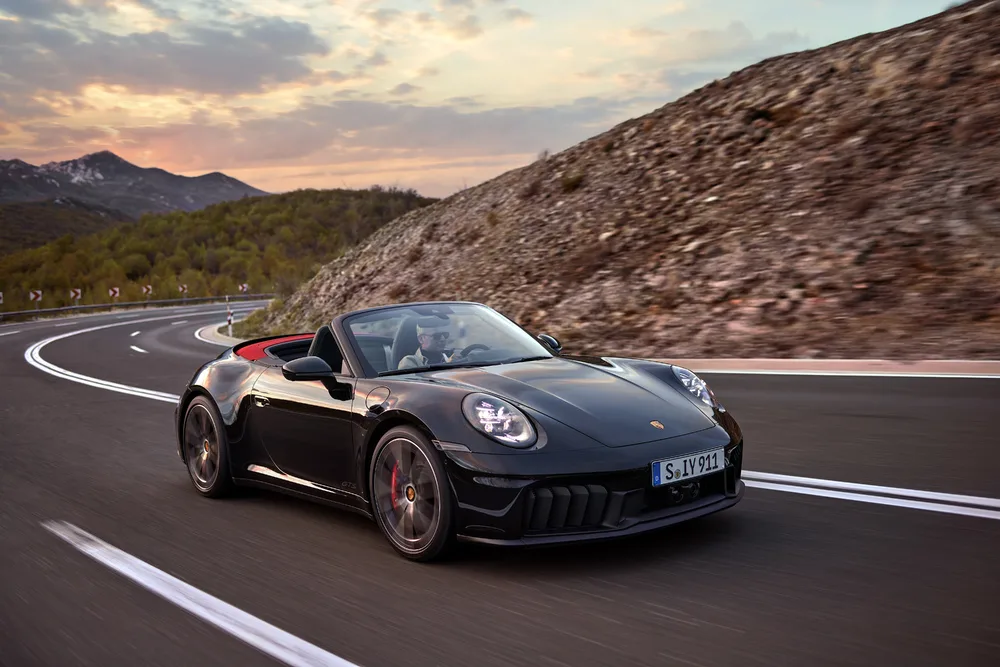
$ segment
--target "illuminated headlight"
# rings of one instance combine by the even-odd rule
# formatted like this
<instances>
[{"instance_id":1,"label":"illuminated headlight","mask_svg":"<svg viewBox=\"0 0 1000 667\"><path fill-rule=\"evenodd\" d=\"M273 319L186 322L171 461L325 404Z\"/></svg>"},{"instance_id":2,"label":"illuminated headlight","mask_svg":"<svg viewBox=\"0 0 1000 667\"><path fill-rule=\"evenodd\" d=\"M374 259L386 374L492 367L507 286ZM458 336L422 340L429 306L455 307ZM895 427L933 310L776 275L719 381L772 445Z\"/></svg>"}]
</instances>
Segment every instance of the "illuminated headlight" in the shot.
<instances>
[{"instance_id":1,"label":"illuminated headlight","mask_svg":"<svg viewBox=\"0 0 1000 667\"><path fill-rule=\"evenodd\" d=\"M527 448L535 443L536 433L526 416L519 410L508 402L493 396L477 393L465 397L462 406L465 416L476 429L505 445L518 448Z\"/></svg>"},{"instance_id":2,"label":"illuminated headlight","mask_svg":"<svg viewBox=\"0 0 1000 667\"><path fill-rule=\"evenodd\" d=\"M694 373L688 369L677 366L673 366L673 371L675 375L686 388L696 397L710 407L723 409L712 391L706 383Z\"/></svg>"}]
</instances>

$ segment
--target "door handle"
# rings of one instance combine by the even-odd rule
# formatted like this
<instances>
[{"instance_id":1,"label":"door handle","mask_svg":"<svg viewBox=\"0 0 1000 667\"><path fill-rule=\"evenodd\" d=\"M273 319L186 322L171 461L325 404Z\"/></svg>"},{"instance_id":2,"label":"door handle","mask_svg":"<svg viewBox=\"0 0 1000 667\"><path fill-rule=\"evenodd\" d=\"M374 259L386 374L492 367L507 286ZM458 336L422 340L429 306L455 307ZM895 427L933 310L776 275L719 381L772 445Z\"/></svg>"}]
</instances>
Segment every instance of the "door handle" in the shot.
<instances>
[{"instance_id":1,"label":"door handle","mask_svg":"<svg viewBox=\"0 0 1000 667\"><path fill-rule=\"evenodd\" d=\"M265 407L269 405L269 401L267 398L260 396L255 396L254 399L255 404L260 407Z\"/></svg>"}]
</instances>

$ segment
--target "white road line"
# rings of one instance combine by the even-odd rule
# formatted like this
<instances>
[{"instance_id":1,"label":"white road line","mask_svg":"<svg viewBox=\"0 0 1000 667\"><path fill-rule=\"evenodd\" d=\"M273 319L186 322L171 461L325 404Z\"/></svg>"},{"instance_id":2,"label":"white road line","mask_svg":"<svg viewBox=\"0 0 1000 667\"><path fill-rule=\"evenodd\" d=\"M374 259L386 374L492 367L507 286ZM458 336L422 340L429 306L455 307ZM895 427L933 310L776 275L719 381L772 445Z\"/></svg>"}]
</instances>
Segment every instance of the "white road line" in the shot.
<instances>
[{"instance_id":1,"label":"white road line","mask_svg":"<svg viewBox=\"0 0 1000 667\"><path fill-rule=\"evenodd\" d=\"M171 323L171 325L177 325L184 324L188 322L188 320L179 320L181 321L176 321Z\"/></svg>"},{"instance_id":2,"label":"white road line","mask_svg":"<svg viewBox=\"0 0 1000 667\"><path fill-rule=\"evenodd\" d=\"M225 321L216 323L212 324L200 328L195 331L194 337L200 341L214 345L224 347L231 347L230 343L225 343L213 340L206 337L201 332L208 329L217 328L228 323Z\"/></svg>"},{"instance_id":3,"label":"white road line","mask_svg":"<svg viewBox=\"0 0 1000 667\"><path fill-rule=\"evenodd\" d=\"M75 324L77 324L77 322L71 321L69 322L57 323L52 326L57 327L62 327L71 326Z\"/></svg>"},{"instance_id":4,"label":"white road line","mask_svg":"<svg viewBox=\"0 0 1000 667\"><path fill-rule=\"evenodd\" d=\"M140 335L141 331L136 331L130 334L130 337L134 337Z\"/></svg>"},{"instance_id":5,"label":"white road line","mask_svg":"<svg viewBox=\"0 0 1000 667\"><path fill-rule=\"evenodd\" d=\"M47 345L58 340L81 334L104 329L132 324L172 319L176 315L169 315L128 322L116 322L73 331L51 337L35 343L27 348L24 354L24 358L28 363L42 371L59 378L98 388L134 396L167 402L176 403L179 399L178 395L135 387L88 376L73 372L55 365L43 359L40 355L40 351Z\"/></svg>"},{"instance_id":6,"label":"white road line","mask_svg":"<svg viewBox=\"0 0 1000 667\"><path fill-rule=\"evenodd\" d=\"M138 352L146 354L148 354L148 352L143 349L138 347L134 345L131 345L130 348L131 349Z\"/></svg>"},{"instance_id":7,"label":"white road line","mask_svg":"<svg viewBox=\"0 0 1000 667\"><path fill-rule=\"evenodd\" d=\"M761 482L748 479L744 483L749 487L845 500L901 507L920 510L962 515L996 520L1000 520L1000 511L961 506L911 500L874 495L836 491L828 489Z\"/></svg>"},{"instance_id":8,"label":"white road line","mask_svg":"<svg viewBox=\"0 0 1000 667\"><path fill-rule=\"evenodd\" d=\"M746 480L804 485L813 487L846 490L872 494L892 495L918 499L956 504L975 505L1000 509L1000 499L908 489L904 488L856 483L751 471L745 471L742 477Z\"/></svg>"},{"instance_id":9,"label":"white road line","mask_svg":"<svg viewBox=\"0 0 1000 667\"><path fill-rule=\"evenodd\" d=\"M303 640L194 587L105 542L67 522L61 521L44 521L41 525L47 530L67 542L79 551L130 580L272 657L294 667L359 667L354 664Z\"/></svg>"},{"instance_id":10,"label":"white road line","mask_svg":"<svg viewBox=\"0 0 1000 667\"><path fill-rule=\"evenodd\" d=\"M16 330L12 331L0 332L0 336L5 336L20 333L20 330Z\"/></svg>"}]
</instances>

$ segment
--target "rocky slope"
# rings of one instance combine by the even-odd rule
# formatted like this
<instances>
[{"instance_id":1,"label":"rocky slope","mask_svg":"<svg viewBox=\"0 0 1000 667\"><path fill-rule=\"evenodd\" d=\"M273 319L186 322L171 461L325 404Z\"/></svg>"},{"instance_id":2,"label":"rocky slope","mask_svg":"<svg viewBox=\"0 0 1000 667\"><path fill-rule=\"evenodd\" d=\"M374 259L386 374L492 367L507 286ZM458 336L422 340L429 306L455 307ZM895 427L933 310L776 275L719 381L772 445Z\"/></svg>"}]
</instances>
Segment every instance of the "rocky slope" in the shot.
<instances>
[{"instance_id":1,"label":"rocky slope","mask_svg":"<svg viewBox=\"0 0 1000 667\"><path fill-rule=\"evenodd\" d=\"M145 213L163 213L175 210L194 211L219 202L238 199L244 196L259 196L268 194L219 172L193 177L177 175L158 168L140 168L107 150L71 160L35 166L20 160L0 160L0 203L41 201L62 197L119 210L130 217L137 217Z\"/></svg>"},{"instance_id":2,"label":"rocky slope","mask_svg":"<svg viewBox=\"0 0 1000 667\"><path fill-rule=\"evenodd\" d=\"M755 357L1000 358L1000 2L973 1L918 22L818 49L765 60L567 150L401 217L325 268L277 309L253 320L256 332L310 329L344 309L408 300L465 299L487 303L534 330L556 334L568 350L659 357Z\"/></svg>"}]
</instances>

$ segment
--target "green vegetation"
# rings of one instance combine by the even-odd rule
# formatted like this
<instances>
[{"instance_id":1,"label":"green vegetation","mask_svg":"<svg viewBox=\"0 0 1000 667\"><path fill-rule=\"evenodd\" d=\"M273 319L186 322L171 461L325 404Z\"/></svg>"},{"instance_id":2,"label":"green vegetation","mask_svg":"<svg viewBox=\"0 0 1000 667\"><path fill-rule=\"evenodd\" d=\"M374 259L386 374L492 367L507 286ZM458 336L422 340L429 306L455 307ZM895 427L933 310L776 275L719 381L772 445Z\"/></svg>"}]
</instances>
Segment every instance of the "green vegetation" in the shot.
<instances>
[{"instance_id":1,"label":"green vegetation","mask_svg":"<svg viewBox=\"0 0 1000 667\"><path fill-rule=\"evenodd\" d=\"M142 285L152 284L152 299L177 298L179 284L187 284L187 297L237 294L240 283L248 283L250 293L273 292L287 296L325 264L392 219L436 201L409 190L387 189L375 186L367 190L305 190L220 203L195 212L177 212L144 216L137 221L83 237L65 235L43 246L0 257L0 291L5 292L3 310L31 309L29 290L44 289L41 308L71 305L69 289L83 288L82 304L109 302L108 288L120 288L119 302L143 300Z\"/></svg>"},{"instance_id":2,"label":"green vegetation","mask_svg":"<svg viewBox=\"0 0 1000 667\"><path fill-rule=\"evenodd\" d=\"M0 204L0 254L5 254L28 248L37 247L66 234L84 235L98 232L131 220L128 216L120 211L95 206L71 199L33 202L23 202Z\"/></svg>"}]
</instances>

